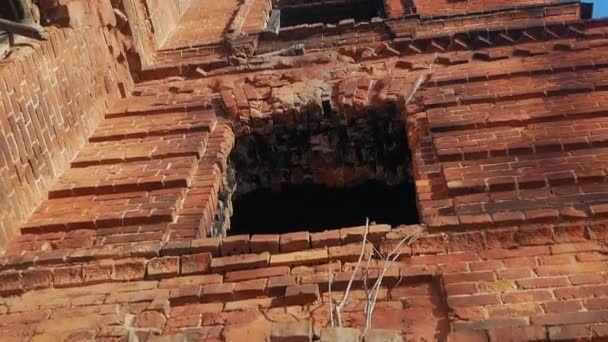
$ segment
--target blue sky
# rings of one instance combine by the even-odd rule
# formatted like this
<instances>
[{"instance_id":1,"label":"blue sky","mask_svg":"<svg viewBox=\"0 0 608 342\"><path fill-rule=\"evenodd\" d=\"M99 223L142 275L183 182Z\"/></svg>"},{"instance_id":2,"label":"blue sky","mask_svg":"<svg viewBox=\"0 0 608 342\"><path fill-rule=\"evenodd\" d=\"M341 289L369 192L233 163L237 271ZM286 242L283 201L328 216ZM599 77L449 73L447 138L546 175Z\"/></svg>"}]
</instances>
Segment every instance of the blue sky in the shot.
<instances>
[{"instance_id":1,"label":"blue sky","mask_svg":"<svg viewBox=\"0 0 608 342\"><path fill-rule=\"evenodd\" d=\"M597 18L608 17L608 0L586 0L583 2L589 2L594 3L594 17Z\"/></svg>"}]
</instances>

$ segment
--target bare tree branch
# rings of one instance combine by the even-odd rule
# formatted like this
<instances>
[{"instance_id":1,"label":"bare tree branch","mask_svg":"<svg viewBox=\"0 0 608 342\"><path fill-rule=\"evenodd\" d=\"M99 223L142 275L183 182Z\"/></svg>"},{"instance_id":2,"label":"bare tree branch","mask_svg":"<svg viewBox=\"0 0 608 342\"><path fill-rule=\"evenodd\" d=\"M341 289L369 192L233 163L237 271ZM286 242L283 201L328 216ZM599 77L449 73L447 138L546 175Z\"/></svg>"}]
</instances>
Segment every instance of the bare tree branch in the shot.
<instances>
[{"instance_id":1,"label":"bare tree branch","mask_svg":"<svg viewBox=\"0 0 608 342\"><path fill-rule=\"evenodd\" d=\"M344 294L341 301L336 307L336 315L338 319L338 326L342 327L341 311L347 302L350 292L352 285L361 265L362 260L365 253L365 249L367 240L367 235L369 231L369 218L366 218L366 223L365 230L362 242L362 246L360 254L354 271L350 279Z\"/></svg>"}]
</instances>

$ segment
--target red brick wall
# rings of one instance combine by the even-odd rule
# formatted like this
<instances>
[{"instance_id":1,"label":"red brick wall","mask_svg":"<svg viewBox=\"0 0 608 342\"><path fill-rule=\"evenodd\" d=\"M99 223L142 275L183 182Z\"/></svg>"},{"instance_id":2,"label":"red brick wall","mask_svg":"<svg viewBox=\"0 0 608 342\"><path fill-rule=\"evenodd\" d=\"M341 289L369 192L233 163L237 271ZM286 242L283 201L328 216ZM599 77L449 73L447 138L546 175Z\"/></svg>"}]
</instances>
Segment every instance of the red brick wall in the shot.
<instances>
[{"instance_id":1,"label":"red brick wall","mask_svg":"<svg viewBox=\"0 0 608 342\"><path fill-rule=\"evenodd\" d=\"M96 28L50 30L50 40L36 46L34 50L22 48L9 59L0 62L0 130L0 246L4 245L8 238L18 233L18 227L47 195L46 190L51 182L62 172L100 120L109 102L121 96L118 82L129 82L128 70L117 62L107 45L116 46L109 31Z\"/></svg>"},{"instance_id":2,"label":"red brick wall","mask_svg":"<svg viewBox=\"0 0 608 342\"><path fill-rule=\"evenodd\" d=\"M436 15L455 14L469 12L475 12L500 8L538 4L555 3L561 2L558 0L414 0L415 5L418 13L424 15Z\"/></svg>"},{"instance_id":3,"label":"red brick wall","mask_svg":"<svg viewBox=\"0 0 608 342\"><path fill-rule=\"evenodd\" d=\"M168 37L175 27L178 21L190 4L191 0L146 0L147 5L154 29L156 46L160 47L164 40Z\"/></svg>"}]
</instances>

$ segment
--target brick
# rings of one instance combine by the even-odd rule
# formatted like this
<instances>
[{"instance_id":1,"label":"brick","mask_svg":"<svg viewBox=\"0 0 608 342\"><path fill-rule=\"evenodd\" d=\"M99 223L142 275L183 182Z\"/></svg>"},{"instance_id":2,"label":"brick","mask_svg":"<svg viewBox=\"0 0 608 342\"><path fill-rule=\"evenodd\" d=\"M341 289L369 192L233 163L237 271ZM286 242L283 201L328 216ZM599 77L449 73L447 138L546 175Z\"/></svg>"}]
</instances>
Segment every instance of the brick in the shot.
<instances>
[{"instance_id":1,"label":"brick","mask_svg":"<svg viewBox=\"0 0 608 342\"><path fill-rule=\"evenodd\" d=\"M485 249L486 243L485 238L485 234L478 232L469 232L465 233L452 233L447 236L447 247L450 252L475 251Z\"/></svg>"},{"instance_id":2,"label":"brick","mask_svg":"<svg viewBox=\"0 0 608 342\"><path fill-rule=\"evenodd\" d=\"M23 271L22 276L23 289L27 291L28 290L38 289L50 287L52 280L52 272L48 269L30 269Z\"/></svg>"},{"instance_id":3,"label":"brick","mask_svg":"<svg viewBox=\"0 0 608 342\"><path fill-rule=\"evenodd\" d=\"M321 337L320 342L335 342L337 341L350 342L360 341L360 333L358 329L350 328L330 328L329 327L321 329Z\"/></svg>"},{"instance_id":4,"label":"brick","mask_svg":"<svg viewBox=\"0 0 608 342\"><path fill-rule=\"evenodd\" d=\"M461 296L448 296L447 302L450 307L458 307L479 306L494 305L500 303L500 299L499 295L495 294L479 294L481 295Z\"/></svg>"},{"instance_id":5,"label":"brick","mask_svg":"<svg viewBox=\"0 0 608 342\"><path fill-rule=\"evenodd\" d=\"M207 238L203 239L192 240L191 245L192 253L207 253L205 252L211 253L212 256L216 257L220 257L220 248L221 240L218 238Z\"/></svg>"},{"instance_id":6,"label":"brick","mask_svg":"<svg viewBox=\"0 0 608 342\"><path fill-rule=\"evenodd\" d=\"M520 291L508 293L504 293L501 295L504 302L507 303L534 302L539 302L553 300L553 296L551 292L547 290L527 290L525 291Z\"/></svg>"},{"instance_id":7,"label":"brick","mask_svg":"<svg viewBox=\"0 0 608 342\"><path fill-rule=\"evenodd\" d=\"M212 272L224 272L245 269L261 268L269 266L270 261L270 254L267 252L257 254L243 254L225 257L213 258L211 262L211 268Z\"/></svg>"},{"instance_id":8,"label":"brick","mask_svg":"<svg viewBox=\"0 0 608 342\"><path fill-rule=\"evenodd\" d=\"M558 265L540 266L536 268L536 273L540 276L549 276L568 275L578 273L603 272L608 271L608 263L602 262L590 262L588 263L579 263L564 265Z\"/></svg>"},{"instance_id":9,"label":"brick","mask_svg":"<svg viewBox=\"0 0 608 342\"><path fill-rule=\"evenodd\" d=\"M211 284L203 286L202 301L205 302L225 302L233 300L235 284L233 283L223 283L221 284Z\"/></svg>"},{"instance_id":10,"label":"brick","mask_svg":"<svg viewBox=\"0 0 608 342\"><path fill-rule=\"evenodd\" d=\"M112 280L113 268L113 263L98 263L96 264L89 264L83 266L83 280L85 284L93 284L105 282Z\"/></svg>"},{"instance_id":11,"label":"brick","mask_svg":"<svg viewBox=\"0 0 608 342\"><path fill-rule=\"evenodd\" d=\"M480 260L476 253L470 252L465 252L463 253L437 254L436 255L412 256L411 259L412 264L417 265L425 265L429 264L433 265L438 264L451 264L461 262L471 261L475 261Z\"/></svg>"},{"instance_id":12,"label":"brick","mask_svg":"<svg viewBox=\"0 0 608 342\"><path fill-rule=\"evenodd\" d=\"M456 331L458 332L453 332L448 335L447 341L450 342L488 342L488 337L486 331Z\"/></svg>"},{"instance_id":13,"label":"brick","mask_svg":"<svg viewBox=\"0 0 608 342\"><path fill-rule=\"evenodd\" d=\"M315 264L324 263L328 262L328 258L329 258L327 249L313 249L309 250L298 252L279 254L273 255L270 258L270 266L295 266Z\"/></svg>"},{"instance_id":14,"label":"brick","mask_svg":"<svg viewBox=\"0 0 608 342\"><path fill-rule=\"evenodd\" d=\"M505 280L497 280L499 281L483 282L478 283L479 288L481 293L503 292L507 292L512 291L516 288L514 282Z\"/></svg>"},{"instance_id":15,"label":"brick","mask_svg":"<svg viewBox=\"0 0 608 342\"><path fill-rule=\"evenodd\" d=\"M606 282L606 278L605 274L599 273L584 273L580 274L576 274L569 277L570 282L574 285L581 285L598 284L602 284Z\"/></svg>"},{"instance_id":16,"label":"brick","mask_svg":"<svg viewBox=\"0 0 608 342\"><path fill-rule=\"evenodd\" d=\"M309 232L305 231L301 232L298 232L283 234L280 235L280 249L281 253L288 253L300 251L308 249L310 244L310 237Z\"/></svg>"},{"instance_id":17,"label":"brick","mask_svg":"<svg viewBox=\"0 0 608 342\"><path fill-rule=\"evenodd\" d=\"M0 273L0 293L4 296L12 295L21 292L22 288L22 282L21 273L17 271L10 270L6 271Z\"/></svg>"},{"instance_id":18,"label":"brick","mask_svg":"<svg viewBox=\"0 0 608 342\"><path fill-rule=\"evenodd\" d=\"M315 302L319 299L319 289L318 285L314 284L307 284L303 285L290 286L285 289L285 303L288 305L304 305L311 304Z\"/></svg>"},{"instance_id":19,"label":"brick","mask_svg":"<svg viewBox=\"0 0 608 342\"><path fill-rule=\"evenodd\" d=\"M556 298L564 300L583 298L598 297L603 297L608 296L608 285L604 284L599 285L589 285L579 286L564 288L555 289L554 291Z\"/></svg>"},{"instance_id":20,"label":"brick","mask_svg":"<svg viewBox=\"0 0 608 342\"><path fill-rule=\"evenodd\" d=\"M542 314L544 313L542 308L539 304L535 303L518 303L514 304L496 305L486 307L488 314L489 318L506 317L525 317Z\"/></svg>"},{"instance_id":21,"label":"brick","mask_svg":"<svg viewBox=\"0 0 608 342\"><path fill-rule=\"evenodd\" d=\"M166 257L154 258L149 261L147 267L147 276L153 278L157 278L177 276L179 274L180 264L180 258L177 256L168 256Z\"/></svg>"},{"instance_id":22,"label":"brick","mask_svg":"<svg viewBox=\"0 0 608 342\"><path fill-rule=\"evenodd\" d=\"M198 302L201 296L202 290L201 286L186 286L188 287L183 287L170 290L169 298L171 305L174 306L181 305L189 303L194 303Z\"/></svg>"},{"instance_id":23,"label":"brick","mask_svg":"<svg viewBox=\"0 0 608 342\"><path fill-rule=\"evenodd\" d=\"M236 282L249 280L263 278L269 278L279 276L289 275L291 270L288 266L278 266L276 267L270 267L251 270L245 270L239 271L227 272L225 276L225 281L230 282Z\"/></svg>"},{"instance_id":24,"label":"brick","mask_svg":"<svg viewBox=\"0 0 608 342\"><path fill-rule=\"evenodd\" d=\"M549 247L545 246L535 246L531 247L522 247L514 249L495 249L484 251L478 252L482 257L486 259L503 259L510 258L527 257L534 256L549 255L550 251Z\"/></svg>"},{"instance_id":25,"label":"brick","mask_svg":"<svg viewBox=\"0 0 608 342\"><path fill-rule=\"evenodd\" d=\"M123 260L117 261L114 265L114 269L112 275L112 279L115 280L124 281L143 280L145 276L146 269L146 265L144 260Z\"/></svg>"},{"instance_id":26,"label":"brick","mask_svg":"<svg viewBox=\"0 0 608 342\"><path fill-rule=\"evenodd\" d=\"M555 341L576 340L580 340L584 338L591 338L591 333L586 326L582 325L565 325L567 326L548 327L549 336L550 340Z\"/></svg>"},{"instance_id":27,"label":"brick","mask_svg":"<svg viewBox=\"0 0 608 342\"><path fill-rule=\"evenodd\" d=\"M279 235L253 235L250 240L250 246L252 253L257 253L268 252L272 254L276 254L279 253Z\"/></svg>"},{"instance_id":28,"label":"brick","mask_svg":"<svg viewBox=\"0 0 608 342\"><path fill-rule=\"evenodd\" d=\"M235 236L230 236L223 239L220 247L221 255L224 256L229 256L242 254L246 254L250 253L249 239L249 235L233 235Z\"/></svg>"},{"instance_id":29,"label":"brick","mask_svg":"<svg viewBox=\"0 0 608 342\"><path fill-rule=\"evenodd\" d=\"M546 302L542 304L544 308L546 313L555 313L570 312L574 312L579 311L582 307L581 301L577 300L560 300L558 301L554 301Z\"/></svg>"},{"instance_id":30,"label":"brick","mask_svg":"<svg viewBox=\"0 0 608 342\"><path fill-rule=\"evenodd\" d=\"M190 253L191 249L191 240L173 240L168 242L161 248L160 252L161 256L177 256Z\"/></svg>"},{"instance_id":31,"label":"brick","mask_svg":"<svg viewBox=\"0 0 608 342\"><path fill-rule=\"evenodd\" d=\"M166 322L166 318L162 313L155 311L144 311L138 315L135 319L134 324L135 327L148 329L152 331L157 333L161 333Z\"/></svg>"},{"instance_id":32,"label":"brick","mask_svg":"<svg viewBox=\"0 0 608 342\"><path fill-rule=\"evenodd\" d=\"M528 327L502 328L494 329L490 329L488 333L491 342L502 342L507 341L511 342L526 341L537 341L539 342L547 340L547 330L543 327L539 327L532 326Z\"/></svg>"},{"instance_id":33,"label":"brick","mask_svg":"<svg viewBox=\"0 0 608 342\"><path fill-rule=\"evenodd\" d=\"M211 260L212 258L211 253L207 252L205 253L201 253L189 255L183 255L181 258L181 274L186 275L196 274L200 274L209 273L211 266Z\"/></svg>"},{"instance_id":34,"label":"brick","mask_svg":"<svg viewBox=\"0 0 608 342\"><path fill-rule=\"evenodd\" d=\"M400 331L396 330L378 329L370 329L364 334L363 338L363 342L403 342Z\"/></svg>"},{"instance_id":35,"label":"brick","mask_svg":"<svg viewBox=\"0 0 608 342\"><path fill-rule=\"evenodd\" d=\"M236 300L240 300L252 298L260 297L264 295L266 290L267 279L256 279L240 282L235 284L234 292L234 296Z\"/></svg>"},{"instance_id":36,"label":"brick","mask_svg":"<svg viewBox=\"0 0 608 342\"><path fill-rule=\"evenodd\" d=\"M562 244L558 244L550 246L551 252L553 254L561 254L581 252L596 251L601 251L601 246L595 241L587 241L585 242L572 243Z\"/></svg>"},{"instance_id":37,"label":"brick","mask_svg":"<svg viewBox=\"0 0 608 342\"><path fill-rule=\"evenodd\" d=\"M206 275L199 275L170 278L160 280L157 288L166 289L196 285L218 284L222 282L223 277L218 274L208 274Z\"/></svg>"},{"instance_id":38,"label":"brick","mask_svg":"<svg viewBox=\"0 0 608 342\"><path fill-rule=\"evenodd\" d=\"M509 269L499 270L497 273L498 279L505 280L509 280L526 279L532 277L533 275L532 269L528 268L511 268L513 269Z\"/></svg>"},{"instance_id":39,"label":"brick","mask_svg":"<svg viewBox=\"0 0 608 342\"><path fill-rule=\"evenodd\" d=\"M53 269L53 285L56 287L64 287L77 286L83 283L83 267L80 265L73 266L57 267Z\"/></svg>"},{"instance_id":40,"label":"brick","mask_svg":"<svg viewBox=\"0 0 608 342\"><path fill-rule=\"evenodd\" d=\"M549 288L562 287L569 286L570 284L567 277L550 277L546 278L540 278L520 279L516 281L517 284L520 288L525 289Z\"/></svg>"},{"instance_id":41,"label":"brick","mask_svg":"<svg viewBox=\"0 0 608 342\"><path fill-rule=\"evenodd\" d=\"M490 271L482 271L480 272L472 272L452 273L443 275L443 279L445 284L468 282L488 281L492 281L496 280L496 276L494 272Z\"/></svg>"},{"instance_id":42,"label":"brick","mask_svg":"<svg viewBox=\"0 0 608 342\"><path fill-rule=\"evenodd\" d=\"M550 314L538 316L531 316L531 323L535 325L563 325L580 324L603 323L608 320L608 311L604 310L599 311L583 312L578 312L554 314Z\"/></svg>"},{"instance_id":43,"label":"brick","mask_svg":"<svg viewBox=\"0 0 608 342\"><path fill-rule=\"evenodd\" d=\"M278 296L282 295L287 287L296 285L296 277L289 275L284 276L272 277L268 279L267 288L268 294L271 296Z\"/></svg>"},{"instance_id":44,"label":"brick","mask_svg":"<svg viewBox=\"0 0 608 342\"><path fill-rule=\"evenodd\" d=\"M449 296L458 295L471 294L475 294L479 293L479 289L476 283L457 283L455 284L446 284L445 287L446 294Z\"/></svg>"},{"instance_id":45,"label":"brick","mask_svg":"<svg viewBox=\"0 0 608 342\"><path fill-rule=\"evenodd\" d=\"M309 320L302 320L304 321L288 322L276 322L272 324L270 336L270 342L310 342L312 338L312 326Z\"/></svg>"},{"instance_id":46,"label":"brick","mask_svg":"<svg viewBox=\"0 0 608 342\"><path fill-rule=\"evenodd\" d=\"M311 248L322 248L327 247L338 246L341 244L340 237L340 230L330 230L322 232L316 233L311 233L310 236Z\"/></svg>"},{"instance_id":47,"label":"brick","mask_svg":"<svg viewBox=\"0 0 608 342\"><path fill-rule=\"evenodd\" d=\"M485 329L489 330L503 328L513 328L522 327L528 325L528 318L518 317L516 318L501 318L489 319L481 321L471 322L453 322L452 324L454 331L467 330L478 330Z\"/></svg>"}]
</instances>

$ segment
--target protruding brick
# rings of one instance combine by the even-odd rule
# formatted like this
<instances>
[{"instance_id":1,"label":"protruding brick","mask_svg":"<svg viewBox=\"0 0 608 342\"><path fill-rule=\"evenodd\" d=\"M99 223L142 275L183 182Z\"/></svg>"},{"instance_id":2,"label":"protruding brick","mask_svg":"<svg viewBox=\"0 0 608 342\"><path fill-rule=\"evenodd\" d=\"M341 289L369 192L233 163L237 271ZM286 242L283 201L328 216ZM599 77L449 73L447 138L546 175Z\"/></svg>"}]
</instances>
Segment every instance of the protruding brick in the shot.
<instances>
[{"instance_id":1,"label":"protruding brick","mask_svg":"<svg viewBox=\"0 0 608 342\"><path fill-rule=\"evenodd\" d=\"M147 268L147 276L153 278L157 278L177 276L179 274L180 262L180 258L177 256L166 256L168 257L163 257L151 259L148 263Z\"/></svg>"},{"instance_id":2,"label":"protruding brick","mask_svg":"<svg viewBox=\"0 0 608 342\"><path fill-rule=\"evenodd\" d=\"M79 285L83 283L83 269L82 265L75 265L73 266L57 267L53 269L53 285L56 287L66 287L75 286Z\"/></svg>"},{"instance_id":3,"label":"protruding brick","mask_svg":"<svg viewBox=\"0 0 608 342\"><path fill-rule=\"evenodd\" d=\"M22 278L20 272L11 270L0 273L0 294L7 296L15 294L21 292L22 286Z\"/></svg>"},{"instance_id":4,"label":"protruding brick","mask_svg":"<svg viewBox=\"0 0 608 342\"><path fill-rule=\"evenodd\" d=\"M341 244L340 239L340 230L329 230L324 232L314 233L310 233L311 247L314 248L321 248L334 246L338 246Z\"/></svg>"},{"instance_id":5,"label":"protruding brick","mask_svg":"<svg viewBox=\"0 0 608 342\"><path fill-rule=\"evenodd\" d=\"M202 297L203 302L224 302L228 301L233 300L234 296L233 297L235 287L235 283L223 283L221 284L212 284L204 286L203 290Z\"/></svg>"},{"instance_id":6,"label":"protruding brick","mask_svg":"<svg viewBox=\"0 0 608 342\"><path fill-rule=\"evenodd\" d=\"M223 239L220 248L222 256L230 256L242 254L246 254L250 253L249 239L249 235L236 235L227 237Z\"/></svg>"},{"instance_id":7,"label":"protruding brick","mask_svg":"<svg viewBox=\"0 0 608 342\"><path fill-rule=\"evenodd\" d=\"M211 260L212 258L211 253L207 252L205 253L201 253L189 255L183 255L181 258L181 274L187 275L194 274L201 274L210 272Z\"/></svg>"},{"instance_id":8,"label":"protruding brick","mask_svg":"<svg viewBox=\"0 0 608 342\"><path fill-rule=\"evenodd\" d=\"M144 279L146 270L146 265L144 260L123 260L117 261L114 265L114 269L112 279L122 281L126 281L139 280Z\"/></svg>"},{"instance_id":9,"label":"protruding brick","mask_svg":"<svg viewBox=\"0 0 608 342\"><path fill-rule=\"evenodd\" d=\"M360 333L358 329L350 328L323 328L321 331L321 342L360 342Z\"/></svg>"},{"instance_id":10,"label":"protruding brick","mask_svg":"<svg viewBox=\"0 0 608 342\"><path fill-rule=\"evenodd\" d=\"M223 272L244 269L260 268L268 266L270 261L270 254L267 252L257 254L244 254L217 258L213 258L211 264L211 270L214 272Z\"/></svg>"},{"instance_id":11,"label":"protruding brick","mask_svg":"<svg viewBox=\"0 0 608 342\"><path fill-rule=\"evenodd\" d=\"M203 239L199 239L191 241L191 247L192 253L203 253L207 252L211 253L213 257L220 256L220 248L221 240L218 238L205 238Z\"/></svg>"},{"instance_id":12,"label":"protruding brick","mask_svg":"<svg viewBox=\"0 0 608 342\"><path fill-rule=\"evenodd\" d=\"M287 305L305 305L313 303L319 299L319 289L318 285L314 284L305 284L307 285L291 286L286 288L285 293L285 301Z\"/></svg>"},{"instance_id":13,"label":"protruding brick","mask_svg":"<svg viewBox=\"0 0 608 342\"><path fill-rule=\"evenodd\" d=\"M279 296L285 293L285 289L290 286L296 285L295 278L296 277L289 275L284 276L272 277L268 279L267 288L268 294L271 296Z\"/></svg>"},{"instance_id":14,"label":"protruding brick","mask_svg":"<svg viewBox=\"0 0 608 342\"><path fill-rule=\"evenodd\" d=\"M253 235L250 240L250 247L252 253L257 253L268 252L272 254L277 254L279 251L279 235Z\"/></svg>"},{"instance_id":15,"label":"protruding brick","mask_svg":"<svg viewBox=\"0 0 608 342\"><path fill-rule=\"evenodd\" d=\"M310 342L312 338L312 324L307 320L301 320L303 321L289 322L276 322L272 324L270 339L271 342Z\"/></svg>"},{"instance_id":16,"label":"protruding brick","mask_svg":"<svg viewBox=\"0 0 608 342\"><path fill-rule=\"evenodd\" d=\"M401 336L399 331L394 330L376 329L371 329L367 331L363 337L363 342L402 342L403 340Z\"/></svg>"},{"instance_id":17,"label":"protruding brick","mask_svg":"<svg viewBox=\"0 0 608 342\"><path fill-rule=\"evenodd\" d=\"M306 231L301 231L303 232L298 232L283 234L280 237L280 249L281 253L288 253L300 251L308 249L310 244L310 234Z\"/></svg>"}]
</instances>

